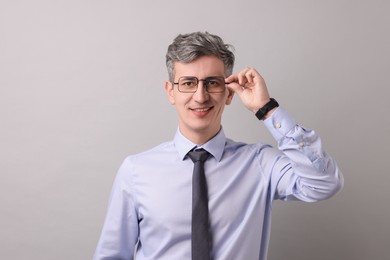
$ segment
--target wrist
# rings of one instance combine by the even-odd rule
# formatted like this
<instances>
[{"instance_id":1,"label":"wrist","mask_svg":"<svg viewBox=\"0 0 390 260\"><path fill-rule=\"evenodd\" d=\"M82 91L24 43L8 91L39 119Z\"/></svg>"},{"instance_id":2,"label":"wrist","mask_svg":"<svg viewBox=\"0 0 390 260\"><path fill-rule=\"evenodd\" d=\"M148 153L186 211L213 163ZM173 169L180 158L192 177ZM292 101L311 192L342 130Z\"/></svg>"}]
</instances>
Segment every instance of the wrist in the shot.
<instances>
[{"instance_id":1,"label":"wrist","mask_svg":"<svg viewBox=\"0 0 390 260\"><path fill-rule=\"evenodd\" d=\"M255 113L255 116L260 120L264 120L270 116L279 105L277 101L273 98L270 98L270 101L269 101Z\"/></svg>"}]
</instances>

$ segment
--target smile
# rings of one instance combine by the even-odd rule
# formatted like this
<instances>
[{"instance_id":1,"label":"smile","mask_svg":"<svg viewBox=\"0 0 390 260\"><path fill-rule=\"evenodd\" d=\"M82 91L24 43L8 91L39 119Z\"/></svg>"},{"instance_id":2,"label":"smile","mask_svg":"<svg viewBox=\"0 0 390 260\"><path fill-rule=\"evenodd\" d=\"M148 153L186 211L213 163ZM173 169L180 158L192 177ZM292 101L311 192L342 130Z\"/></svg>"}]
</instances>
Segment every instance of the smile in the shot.
<instances>
[{"instance_id":1,"label":"smile","mask_svg":"<svg viewBox=\"0 0 390 260\"><path fill-rule=\"evenodd\" d=\"M191 109L192 111L199 112L205 112L210 110L212 108L210 107L206 108L195 108Z\"/></svg>"}]
</instances>

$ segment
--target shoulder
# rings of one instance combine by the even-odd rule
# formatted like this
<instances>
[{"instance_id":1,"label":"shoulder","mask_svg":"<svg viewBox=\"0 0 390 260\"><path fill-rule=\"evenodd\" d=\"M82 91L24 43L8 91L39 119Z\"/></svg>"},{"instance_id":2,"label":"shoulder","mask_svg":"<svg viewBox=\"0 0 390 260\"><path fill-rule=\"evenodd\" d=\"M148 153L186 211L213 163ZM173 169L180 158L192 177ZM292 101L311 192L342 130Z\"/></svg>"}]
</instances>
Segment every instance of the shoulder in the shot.
<instances>
[{"instance_id":1,"label":"shoulder","mask_svg":"<svg viewBox=\"0 0 390 260\"><path fill-rule=\"evenodd\" d=\"M175 146L173 141L166 141L168 142L164 142L154 147L136 154L132 156L135 157L140 157L140 158L144 157L155 156L160 154L161 153L167 152L171 151L175 149Z\"/></svg>"},{"instance_id":2,"label":"shoulder","mask_svg":"<svg viewBox=\"0 0 390 260\"><path fill-rule=\"evenodd\" d=\"M268 144L261 142L249 144L244 142L235 141L231 139L227 138L226 141L225 147L225 151L230 152L228 151L235 152L259 152L265 149L269 149L270 147L272 150L272 146Z\"/></svg>"},{"instance_id":3,"label":"shoulder","mask_svg":"<svg viewBox=\"0 0 390 260\"><path fill-rule=\"evenodd\" d=\"M178 154L177 150L173 141L167 141L147 150L134 154L127 156L124 160L121 167L122 168L126 169L126 171L131 171L133 172L138 169L151 167L156 168L163 164L167 162L172 161L172 157L175 161L177 157L178 159Z\"/></svg>"},{"instance_id":4,"label":"shoulder","mask_svg":"<svg viewBox=\"0 0 390 260\"><path fill-rule=\"evenodd\" d=\"M154 147L141 152L135 154L129 155L125 158L124 163L133 163L141 161L146 161L151 159L160 157L162 155L170 153L175 150L175 146L173 141L168 141L160 144Z\"/></svg>"}]
</instances>

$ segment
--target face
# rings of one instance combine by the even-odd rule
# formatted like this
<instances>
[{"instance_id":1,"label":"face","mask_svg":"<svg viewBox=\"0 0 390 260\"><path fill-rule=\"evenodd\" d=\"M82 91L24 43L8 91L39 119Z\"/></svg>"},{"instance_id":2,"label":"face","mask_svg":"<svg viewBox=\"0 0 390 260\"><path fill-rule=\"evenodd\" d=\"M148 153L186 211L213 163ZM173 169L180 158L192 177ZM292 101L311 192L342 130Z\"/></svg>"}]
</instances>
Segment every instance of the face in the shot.
<instances>
[{"instance_id":1,"label":"face","mask_svg":"<svg viewBox=\"0 0 390 260\"><path fill-rule=\"evenodd\" d=\"M195 93L182 93L178 91L177 85L172 86L171 81L166 81L165 87L170 103L176 107L179 119L179 128L182 134L193 142L199 144L206 142L215 135L217 134L221 126L221 118L225 106L230 104L234 93L228 89L222 93L208 93L205 89L202 81L199 82L198 88ZM176 62L174 65L174 82L177 82L180 77L187 76L193 76L199 79L204 79L209 77L218 76L226 77L224 65L222 61L216 57L212 56L203 56L190 63L184 63Z\"/></svg>"}]
</instances>

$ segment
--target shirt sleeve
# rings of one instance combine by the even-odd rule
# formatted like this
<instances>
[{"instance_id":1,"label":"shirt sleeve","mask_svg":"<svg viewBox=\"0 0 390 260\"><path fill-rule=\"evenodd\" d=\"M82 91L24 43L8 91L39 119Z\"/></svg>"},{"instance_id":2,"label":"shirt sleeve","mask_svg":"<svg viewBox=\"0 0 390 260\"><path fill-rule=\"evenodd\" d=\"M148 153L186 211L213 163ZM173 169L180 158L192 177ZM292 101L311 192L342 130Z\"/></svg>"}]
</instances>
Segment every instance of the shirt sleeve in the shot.
<instances>
[{"instance_id":1,"label":"shirt sleeve","mask_svg":"<svg viewBox=\"0 0 390 260\"><path fill-rule=\"evenodd\" d=\"M344 182L342 174L335 160L328 154L324 151L320 137L313 131L297 124L295 120L281 107L278 107L271 116L264 121L266 126L277 142L279 150L275 149L269 149L272 157L271 163L268 169L271 175L271 191L274 199L289 200L300 200L308 202L313 202L323 200L332 196L340 190L343 186Z\"/></svg>"},{"instance_id":2,"label":"shirt sleeve","mask_svg":"<svg viewBox=\"0 0 390 260\"><path fill-rule=\"evenodd\" d=\"M133 259L135 247L138 240L138 234L139 234L137 213L135 205L135 199L132 193L132 188L130 175L131 169L130 157L124 161L119 170L115 179L109 201L107 213L100 238L94 255L93 260L131 260Z\"/></svg>"}]
</instances>

